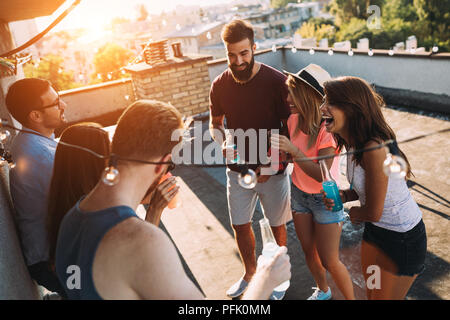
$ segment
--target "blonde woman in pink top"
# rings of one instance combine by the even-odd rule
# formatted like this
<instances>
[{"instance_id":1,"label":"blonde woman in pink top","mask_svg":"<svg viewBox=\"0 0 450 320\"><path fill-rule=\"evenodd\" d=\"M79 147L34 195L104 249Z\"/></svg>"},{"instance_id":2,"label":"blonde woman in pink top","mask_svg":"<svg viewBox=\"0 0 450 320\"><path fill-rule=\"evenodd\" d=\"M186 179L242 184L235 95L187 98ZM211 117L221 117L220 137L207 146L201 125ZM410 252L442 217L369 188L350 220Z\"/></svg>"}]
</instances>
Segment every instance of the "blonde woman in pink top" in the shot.
<instances>
[{"instance_id":1,"label":"blonde woman in pink top","mask_svg":"<svg viewBox=\"0 0 450 320\"><path fill-rule=\"evenodd\" d=\"M316 291L307 300L330 300L332 295L326 279L326 270L330 273L335 283L346 299L354 299L354 293L351 278L347 269L339 259L339 247L342 223L346 216L343 210L336 212L328 211L322 199L322 178L319 163L315 161L300 161L304 158L338 154L336 141L332 135L327 132L321 118L320 107L323 97L323 82L331 79L330 75L318 65L312 64L294 74L287 72L288 76L286 83L289 90L288 101L290 105L292 114L288 120L290 140L286 136L274 135L271 140L272 146L290 154L294 161L294 170L292 175L291 202L296 232L303 249L308 267L317 285ZM326 161L333 178L338 181L338 158L331 158Z\"/></svg>"}]
</instances>

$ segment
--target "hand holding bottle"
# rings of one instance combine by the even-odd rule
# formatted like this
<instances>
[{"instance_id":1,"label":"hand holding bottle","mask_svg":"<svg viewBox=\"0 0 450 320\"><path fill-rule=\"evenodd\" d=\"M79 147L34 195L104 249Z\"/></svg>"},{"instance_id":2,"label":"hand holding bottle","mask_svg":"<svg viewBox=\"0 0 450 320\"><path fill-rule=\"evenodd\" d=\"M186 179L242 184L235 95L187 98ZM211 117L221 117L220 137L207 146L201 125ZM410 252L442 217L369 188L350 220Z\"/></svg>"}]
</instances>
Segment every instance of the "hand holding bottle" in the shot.
<instances>
[{"instance_id":1,"label":"hand holding bottle","mask_svg":"<svg viewBox=\"0 0 450 320\"><path fill-rule=\"evenodd\" d=\"M257 267L256 274L266 274L267 278L267 286L272 290L279 285L283 283L289 282L291 275L291 267L290 258L287 252L287 248L284 246L277 248L275 255L269 258L263 255L260 255L257 262Z\"/></svg>"}]
</instances>

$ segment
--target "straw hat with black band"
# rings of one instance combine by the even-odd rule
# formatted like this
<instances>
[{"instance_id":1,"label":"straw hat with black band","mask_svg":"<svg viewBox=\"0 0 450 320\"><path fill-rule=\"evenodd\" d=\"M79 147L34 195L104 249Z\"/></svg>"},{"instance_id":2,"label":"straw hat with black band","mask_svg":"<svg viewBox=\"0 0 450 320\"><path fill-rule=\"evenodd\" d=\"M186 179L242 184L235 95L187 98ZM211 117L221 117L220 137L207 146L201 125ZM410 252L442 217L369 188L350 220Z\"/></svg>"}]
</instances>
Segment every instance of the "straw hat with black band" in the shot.
<instances>
[{"instance_id":1,"label":"straw hat with black band","mask_svg":"<svg viewBox=\"0 0 450 320\"><path fill-rule=\"evenodd\" d=\"M293 76L294 78L302 81L307 84L317 92L323 97L324 96L323 83L332 79L329 73L319 66L315 64L309 64L308 66L300 70L296 74L283 70L285 74Z\"/></svg>"}]
</instances>

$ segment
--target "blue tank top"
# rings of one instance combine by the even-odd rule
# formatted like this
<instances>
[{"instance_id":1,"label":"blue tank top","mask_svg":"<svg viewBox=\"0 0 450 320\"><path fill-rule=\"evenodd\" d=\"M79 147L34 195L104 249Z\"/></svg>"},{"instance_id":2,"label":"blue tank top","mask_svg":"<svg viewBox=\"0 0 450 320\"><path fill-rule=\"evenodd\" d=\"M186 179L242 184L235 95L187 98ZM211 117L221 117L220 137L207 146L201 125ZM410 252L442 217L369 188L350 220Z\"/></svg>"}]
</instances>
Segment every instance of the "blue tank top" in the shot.
<instances>
[{"instance_id":1,"label":"blue tank top","mask_svg":"<svg viewBox=\"0 0 450 320\"><path fill-rule=\"evenodd\" d=\"M57 275L67 294L69 300L102 300L94 285L92 270L95 254L99 244L107 232L117 224L131 217L137 217L135 211L127 206L119 206L93 212L82 212L79 207L80 200L76 204L65 216L60 227L58 237L55 262Z\"/></svg>"}]
</instances>

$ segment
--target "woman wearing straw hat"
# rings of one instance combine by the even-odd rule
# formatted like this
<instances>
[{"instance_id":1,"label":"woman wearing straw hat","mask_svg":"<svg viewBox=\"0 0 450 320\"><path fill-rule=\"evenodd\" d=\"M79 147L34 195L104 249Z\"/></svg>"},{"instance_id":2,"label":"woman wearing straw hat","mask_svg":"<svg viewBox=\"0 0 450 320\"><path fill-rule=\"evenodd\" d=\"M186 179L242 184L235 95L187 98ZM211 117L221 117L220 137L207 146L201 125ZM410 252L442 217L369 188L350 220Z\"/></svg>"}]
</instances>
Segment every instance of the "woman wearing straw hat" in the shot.
<instances>
[{"instance_id":1,"label":"woman wearing straw hat","mask_svg":"<svg viewBox=\"0 0 450 320\"><path fill-rule=\"evenodd\" d=\"M307 300L331 300L331 290L328 285L326 277L326 270L330 273L335 283L346 299L354 299L354 293L351 278L347 269L339 259L339 247L342 223L346 216L343 210L336 212L329 212L322 201L321 188L322 176L318 161L301 161L303 158L338 154L336 141L331 134L327 132L321 120L320 106L323 98L323 83L331 78L329 74L318 65L311 64L294 74L287 72L288 76L286 83L289 90L288 101L291 107L291 115L288 121L288 126L291 139L280 135L274 135L271 140L272 146L290 154L294 161L294 170L292 175L291 202L296 232L305 254L307 264L317 285L316 291ZM338 181L338 158L327 159L327 165L333 177Z\"/></svg>"}]
</instances>

